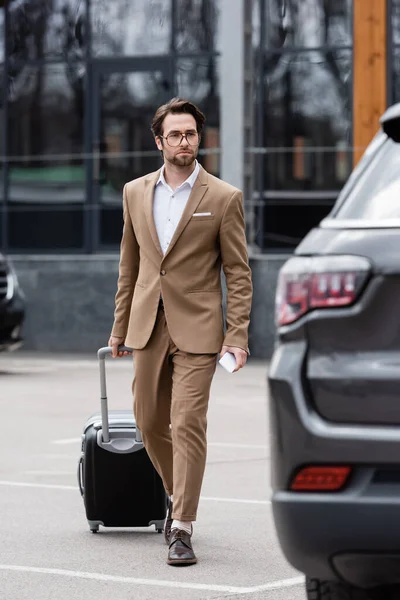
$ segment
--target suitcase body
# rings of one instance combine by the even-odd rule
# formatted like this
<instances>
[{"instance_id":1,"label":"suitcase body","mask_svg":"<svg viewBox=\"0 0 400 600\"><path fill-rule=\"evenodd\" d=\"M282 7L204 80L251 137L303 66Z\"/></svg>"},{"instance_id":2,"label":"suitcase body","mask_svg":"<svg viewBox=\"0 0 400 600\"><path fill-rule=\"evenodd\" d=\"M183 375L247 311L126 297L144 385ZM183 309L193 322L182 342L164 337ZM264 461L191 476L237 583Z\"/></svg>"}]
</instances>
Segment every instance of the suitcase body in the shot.
<instances>
[{"instance_id":1,"label":"suitcase body","mask_svg":"<svg viewBox=\"0 0 400 600\"><path fill-rule=\"evenodd\" d=\"M163 530L167 507L167 499L161 479L152 464L145 449L132 412L121 410L108 411L105 387L105 371L104 358L110 349L98 350L104 354L100 357L101 379L101 392L102 411L91 416L85 423L82 436L81 455L78 466L78 482L83 499L90 530L94 533L99 532L99 526L110 527L147 527L153 525L160 534Z\"/></svg>"}]
</instances>

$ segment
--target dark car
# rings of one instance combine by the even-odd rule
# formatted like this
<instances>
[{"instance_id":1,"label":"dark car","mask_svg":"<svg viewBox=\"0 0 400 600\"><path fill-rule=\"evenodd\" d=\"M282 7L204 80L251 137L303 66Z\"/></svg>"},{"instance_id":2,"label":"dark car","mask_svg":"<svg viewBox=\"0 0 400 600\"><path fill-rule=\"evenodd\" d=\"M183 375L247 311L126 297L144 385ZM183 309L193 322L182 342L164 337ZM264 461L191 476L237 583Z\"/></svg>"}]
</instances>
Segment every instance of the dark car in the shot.
<instances>
[{"instance_id":1,"label":"dark car","mask_svg":"<svg viewBox=\"0 0 400 600\"><path fill-rule=\"evenodd\" d=\"M0 351L17 349L22 344L21 329L24 320L25 312L25 301L23 293L19 285L15 271L10 262L4 255L0 254Z\"/></svg>"},{"instance_id":2,"label":"dark car","mask_svg":"<svg viewBox=\"0 0 400 600\"><path fill-rule=\"evenodd\" d=\"M329 216L307 235L280 271L276 296L277 337L268 377L270 405L272 460L272 503L275 525L282 549L289 562L306 575L308 600L400 599L400 103L388 109L381 119L381 130L371 143L341 192Z\"/></svg>"}]
</instances>

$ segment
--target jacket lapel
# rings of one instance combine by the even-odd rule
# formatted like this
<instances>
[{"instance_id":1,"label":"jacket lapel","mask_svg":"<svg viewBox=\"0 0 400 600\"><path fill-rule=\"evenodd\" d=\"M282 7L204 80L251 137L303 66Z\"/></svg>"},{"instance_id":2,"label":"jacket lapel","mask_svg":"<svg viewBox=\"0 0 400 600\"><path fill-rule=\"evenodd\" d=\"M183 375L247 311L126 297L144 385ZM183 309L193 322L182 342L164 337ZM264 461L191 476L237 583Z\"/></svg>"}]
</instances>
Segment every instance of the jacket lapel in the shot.
<instances>
[{"instance_id":1,"label":"jacket lapel","mask_svg":"<svg viewBox=\"0 0 400 600\"><path fill-rule=\"evenodd\" d=\"M153 173L145 179L144 204L144 210L147 222L151 237L156 248L162 258L163 254L160 244L154 220L153 211L153 207L154 189L160 173L160 168L157 172Z\"/></svg>"},{"instance_id":2,"label":"jacket lapel","mask_svg":"<svg viewBox=\"0 0 400 600\"><path fill-rule=\"evenodd\" d=\"M200 165L200 170L197 178L193 186L192 190L181 217L170 243L164 256L165 259L173 248L190 220L197 207L202 199L208 188L207 181L207 173Z\"/></svg>"}]
</instances>

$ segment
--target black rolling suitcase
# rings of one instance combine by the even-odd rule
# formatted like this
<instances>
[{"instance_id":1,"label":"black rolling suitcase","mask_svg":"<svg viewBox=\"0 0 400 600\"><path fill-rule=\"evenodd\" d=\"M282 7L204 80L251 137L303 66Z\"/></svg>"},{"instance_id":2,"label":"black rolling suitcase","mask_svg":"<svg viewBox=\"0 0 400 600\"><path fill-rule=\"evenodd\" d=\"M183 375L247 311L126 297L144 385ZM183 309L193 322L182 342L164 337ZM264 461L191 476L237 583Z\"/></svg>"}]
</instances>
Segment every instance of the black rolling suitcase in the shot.
<instances>
[{"instance_id":1,"label":"black rolling suitcase","mask_svg":"<svg viewBox=\"0 0 400 600\"><path fill-rule=\"evenodd\" d=\"M99 526L110 527L144 527L155 525L157 532L162 533L166 516L167 500L161 479L155 470L145 449L132 412L120 410L108 411L106 390L105 359L111 352L111 348L105 347L98 351L100 370L101 412L91 416L84 425L81 452L78 468L78 483L83 498L90 530L94 533L99 532Z\"/></svg>"}]
</instances>

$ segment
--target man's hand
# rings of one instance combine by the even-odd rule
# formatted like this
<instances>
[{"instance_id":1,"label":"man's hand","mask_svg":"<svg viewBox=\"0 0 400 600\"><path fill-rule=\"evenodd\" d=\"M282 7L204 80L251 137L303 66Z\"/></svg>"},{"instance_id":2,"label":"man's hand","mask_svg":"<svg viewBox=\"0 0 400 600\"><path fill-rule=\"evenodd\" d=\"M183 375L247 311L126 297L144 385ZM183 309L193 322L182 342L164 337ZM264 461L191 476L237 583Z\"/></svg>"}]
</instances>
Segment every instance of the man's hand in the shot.
<instances>
[{"instance_id":1,"label":"man's hand","mask_svg":"<svg viewBox=\"0 0 400 600\"><path fill-rule=\"evenodd\" d=\"M125 339L121 337L111 336L108 342L108 347L109 345L112 349L112 356L113 358L125 356L129 354L132 354L132 352L124 351L119 351L118 353L118 347L124 344Z\"/></svg>"},{"instance_id":2,"label":"man's hand","mask_svg":"<svg viewBox=\"0 0 400 600\"><path fill-rule=\"evenodd\" d=\"M237 372L240 369L246 364L247 358L247 352L240 348L236 347L227 346L223 346L220 355L221 359L225 353L229 352L235 356L236 362L236 367L233 372Z\"/></svg>"}]
</instances>

